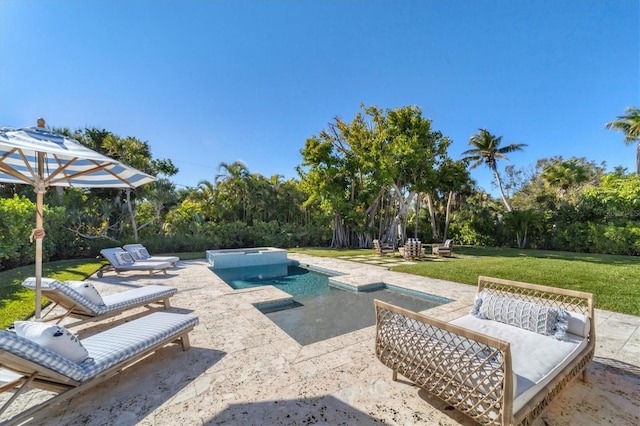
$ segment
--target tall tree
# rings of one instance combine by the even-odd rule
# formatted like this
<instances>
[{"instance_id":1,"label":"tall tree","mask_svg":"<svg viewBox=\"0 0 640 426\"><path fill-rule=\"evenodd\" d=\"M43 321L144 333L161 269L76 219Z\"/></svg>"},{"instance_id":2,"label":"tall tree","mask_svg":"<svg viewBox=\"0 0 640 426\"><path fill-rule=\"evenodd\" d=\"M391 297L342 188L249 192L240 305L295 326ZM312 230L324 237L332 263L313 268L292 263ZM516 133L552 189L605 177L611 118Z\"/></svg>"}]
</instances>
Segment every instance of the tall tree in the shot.
<instances>
[{"instance_id":1,"label":"tall tree","mask_svg":"<svg viewBox=\"0 0 640 426\"><path fill-rule=\"evenodd\" d=\"M300 171L304 188L310 195L310 201L319 200L326 212L333 215L333 247L371 247L372 234L379 221L378 238L391 243L404 242L409 208L414 200L420 186L431 189L437 186L435 171L444 159L451 140L431 128L431 120L422 117L422 111L416 107L406 107L390 110L361 106L363 113L358 113L351 124L338 118L317 135L308 138L302 151L303 161Z\"/></svg>"},{"instance_id":2,"label":"tall tree","mask_svg":"<svg viewBox=\"0 0 640 426\"><path fill-rule=\"evenodd\" d=\"M617 119L606 124L605 128L624 132L625 136L625 144L630 145L637 142L636 151L636 173L640 175L640 110L636 107L628 107L626 110L624 115L616 117Z\"/></svg>"},{"instance_id":3,"label":"tall tree","mask_svg":"<svg viewBox=\"0 0 640 426\"><path fill-rule=\"evenodd\" d=\"M502 136L496 136L492 134L485 129L479 129L479 133L475 134L470 138L469 143L474 148L461 153L464 156L463 161L471 161L470 168L474 168L482 164L486 165L493 173L501 195L501 197L507 211L511 211L512 209L505 195L503 187L497 167L497 161L500 159L508 160L506 154L517 151L521 151L527 144L515 143L500 147L502 140Z\"/></svg>"},{"instance_id":4,"label":"tall tree","mask_svg":"<svg viewBox=\"0 0 640 426\"><path fill-rule=\"evenodd\" d=\"M244 163L240 161L236 161L232 163L221 162L218 168L219 173L215 177L215 182L219 191L220 201L229 205L235 212L234 217L229 219L236 220L245 221L247 217L249 198L249 183L251 175L248 169Z\"/></svg>"}]
</instances>

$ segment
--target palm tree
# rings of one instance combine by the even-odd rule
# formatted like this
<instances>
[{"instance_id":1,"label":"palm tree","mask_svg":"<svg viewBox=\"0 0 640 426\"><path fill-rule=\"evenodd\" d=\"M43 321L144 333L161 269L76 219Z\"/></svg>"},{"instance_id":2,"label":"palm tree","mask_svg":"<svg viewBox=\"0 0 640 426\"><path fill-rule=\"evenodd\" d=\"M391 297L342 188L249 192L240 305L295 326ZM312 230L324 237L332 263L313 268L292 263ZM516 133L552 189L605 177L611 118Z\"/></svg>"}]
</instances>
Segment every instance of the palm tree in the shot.
<instances>
[{"instance_id":1,"label":"palm tree","mask_svg":"<svg viewBox=\"0 0 640 426\"><path fill-rule=\"evenodd\" d=\"M606 124L606 128L624 132L625 136L625 144L630 145L638 141L636 148L636 173L640 175L640 110L636 107L628 107L625 112L625 115L618 116L616 120Z\"/></svg>"},{"instance_id":2,"label":"palm tree","mask_svg":"<svg viewBox=\"0 0 640 426\"><path fill-rule=\"evenodd\" d=\"M479 133L472 136L468 143L475 148L463 152L463 161L472 161L470 168L475 168L483 163L493 171L502 199L507 211L511 211L512 209L505 195L499 173L497 167L497 159L503 159L508 160L506 154L517 151L521 151L527 145L518 143L512 144L503 147L499 147L503 136L496 137L485 129L479 129Z\"/></svg>"},{"instance_id":3,"label":"palm tree","mask_svg":"<svg viewBox=\"0 0 640 426\"><path fill-rule=\"evenodd\" d=\"M574 158L566 161L557 161L546 166L542 171L541 176L546 183L550 186L558 189L560 196L566 195L570 187L578 186L588 181L594 177L594 171L587 165Z\"/></svg>"}]
</instances>

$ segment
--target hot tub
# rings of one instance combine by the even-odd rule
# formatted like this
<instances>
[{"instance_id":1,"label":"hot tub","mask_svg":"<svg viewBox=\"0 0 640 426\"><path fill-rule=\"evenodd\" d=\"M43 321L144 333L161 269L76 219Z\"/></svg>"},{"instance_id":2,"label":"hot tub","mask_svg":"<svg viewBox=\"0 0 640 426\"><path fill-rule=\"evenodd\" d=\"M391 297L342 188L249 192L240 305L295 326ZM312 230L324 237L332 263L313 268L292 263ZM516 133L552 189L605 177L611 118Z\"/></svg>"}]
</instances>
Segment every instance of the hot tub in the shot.
<instances>
[{"instance_id":1,"label":"hot tub","mask_svg":"<svg viewBox=\"0 0 640 426\"><path fill-rule=\"evenodd\" d=\"M212 265L213 269L234 268L246 266L253 266L279 264L287 264L287 250L270 247L261 247L259 248L233 249L207 250L206 255L207 261Z\"/></svg>"}]
</instances>

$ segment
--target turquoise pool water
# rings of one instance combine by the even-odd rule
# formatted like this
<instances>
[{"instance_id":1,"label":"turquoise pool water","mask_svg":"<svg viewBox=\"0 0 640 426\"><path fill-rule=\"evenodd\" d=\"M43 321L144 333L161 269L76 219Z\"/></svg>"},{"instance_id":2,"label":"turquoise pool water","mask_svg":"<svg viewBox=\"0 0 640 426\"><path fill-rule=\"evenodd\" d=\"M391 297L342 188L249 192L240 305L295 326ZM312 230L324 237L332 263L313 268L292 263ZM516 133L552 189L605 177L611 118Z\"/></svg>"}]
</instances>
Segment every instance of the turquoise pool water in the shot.
<instances>
[{"instance_id":1,"label":"turquoise pool water","mask_svg":"<svg viewBox=\"0 0 640 426\"><path fill-rule=\"evenodd\" d=\"M252 288L267 285L272 285L292 295L295 300L291 303L259 307L258 309L301 345L306 345L375 325L375 312L373 300L378 299L415 311L421 311L435 307L451 301L426 294L422 295L408 293L396 288L387 288L383 286L369 291L352 291L330 285L329 275L292 265L270 265L214 270L216 274L234 289Z\"/></svg>"},{"instance_id":2,"label":"turquoise pool water","mask_svg":"<svg viewBox=\"0 0 640 426\"><path fill-rule=\"evenodd\" d=\"M323 274L293 265L285 264L275 265L252 266L237 268L230 268L215 270L213 272L234 289L243 289L271 285L284 291L295 297L311 296L325 294L336 291L341 291L329 286L328 275Z\"/></svg>"}]
</instances>

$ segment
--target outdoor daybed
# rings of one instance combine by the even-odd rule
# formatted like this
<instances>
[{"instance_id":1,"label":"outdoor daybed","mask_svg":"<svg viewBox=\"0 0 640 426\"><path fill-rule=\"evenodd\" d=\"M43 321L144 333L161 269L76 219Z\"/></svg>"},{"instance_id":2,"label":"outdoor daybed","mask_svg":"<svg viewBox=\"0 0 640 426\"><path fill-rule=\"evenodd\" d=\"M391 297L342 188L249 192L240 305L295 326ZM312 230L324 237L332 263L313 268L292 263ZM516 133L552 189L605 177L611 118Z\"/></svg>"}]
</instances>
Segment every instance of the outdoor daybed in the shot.
<instances>
[{"instance_id":1,"label":"outdoor daybed","mask_svg":"<svg viewBox=\"0 0 640 426\"><path fill-rule=\"evenodd\" d=\"M53 324L28 321L14 322L16 333L0 330L0 367L17 374L14 380L0 387L0 393L18 388L0 409L0 414L4 413L22 391L30 387L43 389L59 394L13 416L7 423L15 424L27 419L41 409L69 398L98 384L120 373L148 355L173 342L179 342L185 351L190 347L188 334L198 322L198 318L191 315L162 312L157 312L125 323L80 340L62 327Z\"/></svg>"},{"instance_id":2,"label":"outdoor daybed","mask_svg":"<svg viewBox=\"0 0 640 426\"><path fill-rule=\"evenodd\" d=\"M567 384L580 373L586 382L586 367L593 358L595 346L594 306L592 294L494 278L479 277L478 292L472 313L447 323L376 300L376 334L375 349L378 359L393 370L393 380L400 373L432 395L440 398L481 424L492 425L531 424Z\"/></svg>"}]
</instances>

